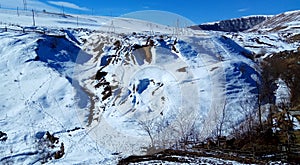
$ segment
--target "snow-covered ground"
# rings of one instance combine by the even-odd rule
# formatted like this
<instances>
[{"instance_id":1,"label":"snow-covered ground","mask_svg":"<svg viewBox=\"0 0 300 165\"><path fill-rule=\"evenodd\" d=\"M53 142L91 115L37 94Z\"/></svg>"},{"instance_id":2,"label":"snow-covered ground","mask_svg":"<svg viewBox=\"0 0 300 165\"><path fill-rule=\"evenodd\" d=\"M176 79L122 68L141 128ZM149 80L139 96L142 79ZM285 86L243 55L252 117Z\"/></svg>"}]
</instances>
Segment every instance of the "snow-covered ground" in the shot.
<instances>
[{"instance_id":1,"label":"snow-covered ground","mask_svg":"<svg viewBox=\"0 0 300 165\"><path fill-rule=\"evenodd\" d=\"M251 29L249 30L252 31L259 31L263 33L274 32L278 32L283 34L287 34L291 33L298 34L300 31L299 29L300 25L300 10L293 10L295 11L290 11L286 12L270 17L265 21L263 23L259 24Z\"/></svg>"},{"instance_id":2,"label":"snow-covered ground","mask_svg":"<svg viewBox=\"0 0 300 165\"><path fill-rule=\"evenodd\" d=\"M84 16L69 16L41 13L36 13L35 18L37 27L32 27L31 12L27 12L11 15L17 11L0 10L1 25L0 44L0 82L2 86L0 94L0 131L6 132L8 139L0 144L0 163L25 164L36 164L48 156L60 150L63 142L65 155L60 159L47 160L52 164L116 164L119 157L141 153L141 148L150 146L150 138L142 128L140 122L162 122L162 129L167 131L178 129L178 123L187 125L194 120L202 139L214 134L217 124L223 123L225 128L238 123L244 118L248 110L255 108L256 102L247 102L257 94L255 89L258 74L252 61L242 55L247 51L231 40L212 33L182 29L181 35L174 33L174 28L146 23L142 21L127 19L111 19L106 17ZM47 131L59 138L59 143L49 147L45 142ZM148 36L155 46L138 47L146 44ZM95 85L105 82L110 85L101 85L95 89ZM172 134L171 138L178 138L180 134ZM106 98L107 91L112 91L111 96ZM121 43L113 45L118 39ZM23 27L28 27L24 34ZM98 78L97 71L102 72ZM108 66L109 58L113 59Z\"/></svg>"},{"instance_id":3,"label":"snow-covered ground","mask_svg":"<svg viewBox=\"0 0 300 165\"><path fill-rule=\"evenodd\" d=\"M272 53L277 52L288 50L296 50L300 45L299 40L292 41L293 36L297 36L300 32L300 10L295 10L297 11L292 11L268 17L267 20L257 25L250 29L245 32L221 34L233 39L237 43L257 54L266 54L266 56Z\"/></svg>"},{"instance_id":4,"label":"snow-covered ground","mask_svg":"<svg viewBox=\"0 0 300 165\"><path fill-rule=\"evenodd\" d=\"M1 16L0 27L16 28L17 25L20 31L24 27L32 27L35 22L35 26L36 26L48 29L55 29L57 30L71 28L84 28L93 30L122 33L142 32L146 32L150 33L157 32L170 34L174 32L174 28L154 23L138 20L126 18L118 17L98 16L78 15L74 15L58 13L51 13L36 11L34 13L34 23L33 20L33 15L32 11L28 10L29 11L19 10L18 14L16 10L12 10L0 9ZM11 25L15 25L16 26L10 27Z\"/></svg>"},{"instance_id":5,"label":"snow-covered ground","mask_svg":"<svg viewBox=\"0 0 300 165\"><path fill-rule=\"evenodd\" d=\"M191 122L196 121L196 127L201 139L212 136L221 121L224 126L224 135L229 133L227 128L240 122L250 110L255 108L256 102L247 102L256 96L256 81L259 76L252 61L242 55L242 51L247 51L227 39L207 33L197 37L183 36L176 38L168 35L162 36L133 35L125 36L120 35L111 36L112 40L110 44L104 45L99 55L98 44L105 41L105 35L95 33L87 46L94 58L86 64L91 70L77 73L81 85L88 89L97 98L92 108L80 117L90 131L89 132L96 141L112 151L129 155L139 153L142 147L149 147L150 139L147 133L141 127L141 123L150 124L153 130L159 129L155 127L159 122L162 129L154 140L160 141L162 134L171 139L180 139L181 135L173 129L178 129L178 124L185 124L187 133ZM145 45L149 37L154 43L155 47L147 46L135 49L136 45ZM104 75L95 80L90 78L98 73ZM115 41L120 41L120 47L112 45ZM109 92L112 96L105 97ZM173 45L176 50L171 50ZM152 136L156 136L155 130Z\"/></svg>"},{"instance_id":6,"label":"snow-covered ground","mask_svg":"<svg viewBox=\"0 0 300 165\"><path fill-rule=\"evenodd\" d=\"M281 51L290 50L295 50L300 46L300 42L289 43L287 42L285 37L282 36L282 34L278 33L261 34L253 32L245 33L241 32L239 33L231 34L227 34L226 36L233 39L233 40L239 44L255 53L260 55L263 54L269 55L272 53L277 53Z\"/></svg>"},{"instance_id":7,"label":"snow-covered ground","mask_svg":"<svg viewBox=\"0 0 300 165\"><path fill-rule=\"evenodd\" d=\"M35 49L38 47L37 40L43 36L35 34L22 34L18 32L3 32L0 37L1 43L1 59L0 63L1 69L1 96L0 101L1 105L0 112L0 120L1 130L7 134L9 139L0 145L1 163L10 162L14 164L31 164L37 161L47 154L48 150L47 146L40 146L38 142L42 139L39 135L43 134L47 131L54 134L60 138L60 142L67 146L65 150L66 154L65 158L61 161L66 163L70 161L74 163L86 162L85 160L91 161L90 154L101 155L99 149L93 143L83 128L73 132L68 132L68 130L72 130L77 127L81 128L81 124L77 118L77 114L75 110L76 104L74 88L62 74L47 65L49 64L39 61L32 61L37 55ZM30 155L30 153L38 151L36 154ZM93 159L98 162L102 159ZM44 52L50 54L52 52ZM58 161L53 161L59 163Z\"/></svg>"}]
</instances>

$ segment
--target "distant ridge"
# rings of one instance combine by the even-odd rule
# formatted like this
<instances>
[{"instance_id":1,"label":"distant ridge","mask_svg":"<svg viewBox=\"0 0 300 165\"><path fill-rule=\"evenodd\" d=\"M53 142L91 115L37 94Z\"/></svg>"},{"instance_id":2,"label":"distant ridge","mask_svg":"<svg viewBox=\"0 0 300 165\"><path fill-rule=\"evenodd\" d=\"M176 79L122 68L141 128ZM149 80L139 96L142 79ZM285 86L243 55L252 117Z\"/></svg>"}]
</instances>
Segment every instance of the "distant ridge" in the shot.
<instances>
[{"instance_id":1,"label":"distant ridge","mask_svg":"<svg viewBox=\"0 0 300 165\"><path fill-rule=\"evenodd\" d=\"M191 28L197 30L197 29L206 30L216 31L231 32L239 32L244 31L250 29L259 24L265 21L266 21L269 16L248 16L250 17L245 17L227 20L223 20L218 22L211 23L207 23L196 26L192 26Z\"/></svg>"}]
</instances>

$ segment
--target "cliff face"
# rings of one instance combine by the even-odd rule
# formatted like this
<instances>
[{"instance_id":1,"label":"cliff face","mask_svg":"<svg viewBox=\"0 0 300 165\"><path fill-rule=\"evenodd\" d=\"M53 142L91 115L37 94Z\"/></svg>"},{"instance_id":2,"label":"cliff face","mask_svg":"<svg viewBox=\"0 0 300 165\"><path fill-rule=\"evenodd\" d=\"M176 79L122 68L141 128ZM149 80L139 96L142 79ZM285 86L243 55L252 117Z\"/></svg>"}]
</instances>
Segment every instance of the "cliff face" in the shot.
<instances>
[{"instance_id":1,"label":"cliff face","mask_svg":"<svg viewBox=\"0 0 300 165\"><path fill-rule=\"evenodd\" d=\"M233 19L229 20L222 20L222 21L211 24L203 24L196 26L191 27L192 29L196 29L198 28L204 30L222 31L227 32L237 32L244 31L250 29L256 25L260 24L261 23L267 19L267 17L265 16L252 16L254 17L249 17Z\"/></svg>"}]
</instances>

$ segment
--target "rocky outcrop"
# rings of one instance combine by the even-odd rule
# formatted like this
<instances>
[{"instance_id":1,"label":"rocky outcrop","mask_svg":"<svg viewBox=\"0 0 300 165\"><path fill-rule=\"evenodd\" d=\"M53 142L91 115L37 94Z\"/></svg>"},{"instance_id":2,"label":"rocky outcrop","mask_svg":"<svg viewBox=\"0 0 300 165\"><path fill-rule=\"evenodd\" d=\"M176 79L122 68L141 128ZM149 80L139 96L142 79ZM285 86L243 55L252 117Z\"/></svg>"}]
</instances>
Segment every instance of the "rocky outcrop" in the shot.
<instances>
[{"instance_id":1,"label":"rocky outcrop","mask_svg":"<svg viewBox=\"0 0 300 165\"><path fill-rule=\"evenodd\" d=\"M208 30L216 31L233 32L238 32L247 30L261 23L267 19L269 17L265 16L253 16L251 17L246 17L234 19L227 20L223 20L219 22L206 24L202 24L197 26L190 27L193 29L197 29Z\"/></svg>"}]
</instances>

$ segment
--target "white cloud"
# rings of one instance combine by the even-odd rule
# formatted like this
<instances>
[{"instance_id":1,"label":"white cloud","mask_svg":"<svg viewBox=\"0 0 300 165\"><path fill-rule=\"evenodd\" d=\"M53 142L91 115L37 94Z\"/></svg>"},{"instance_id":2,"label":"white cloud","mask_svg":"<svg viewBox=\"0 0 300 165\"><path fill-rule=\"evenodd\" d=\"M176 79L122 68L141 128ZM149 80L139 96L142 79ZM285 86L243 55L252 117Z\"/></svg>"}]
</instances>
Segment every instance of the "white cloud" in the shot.
<instances>
[{"instance_id":1,"label":"white cloud","mask_svg":"<svg viewBox=\"0 0 300 165\"><path fill-rule=\"evenodd\" d=\"M48 1L49 4L52 4L58 6L62 6L68 8L69 8L77 10L88 11L91 10L85 7L81 7L75 4L67 2L61 1Z\"/></svg>"},{"instance_id":2,"label":"white cloud","mask_svg":"<svg viewBox=\"0 0 300 165\"><path fill-rule=\"evenodd\" d=\"M237 10L239 11L237 12L244 12L248 10L248 8L242 8Z\"/></svg>"}]
</instances>

